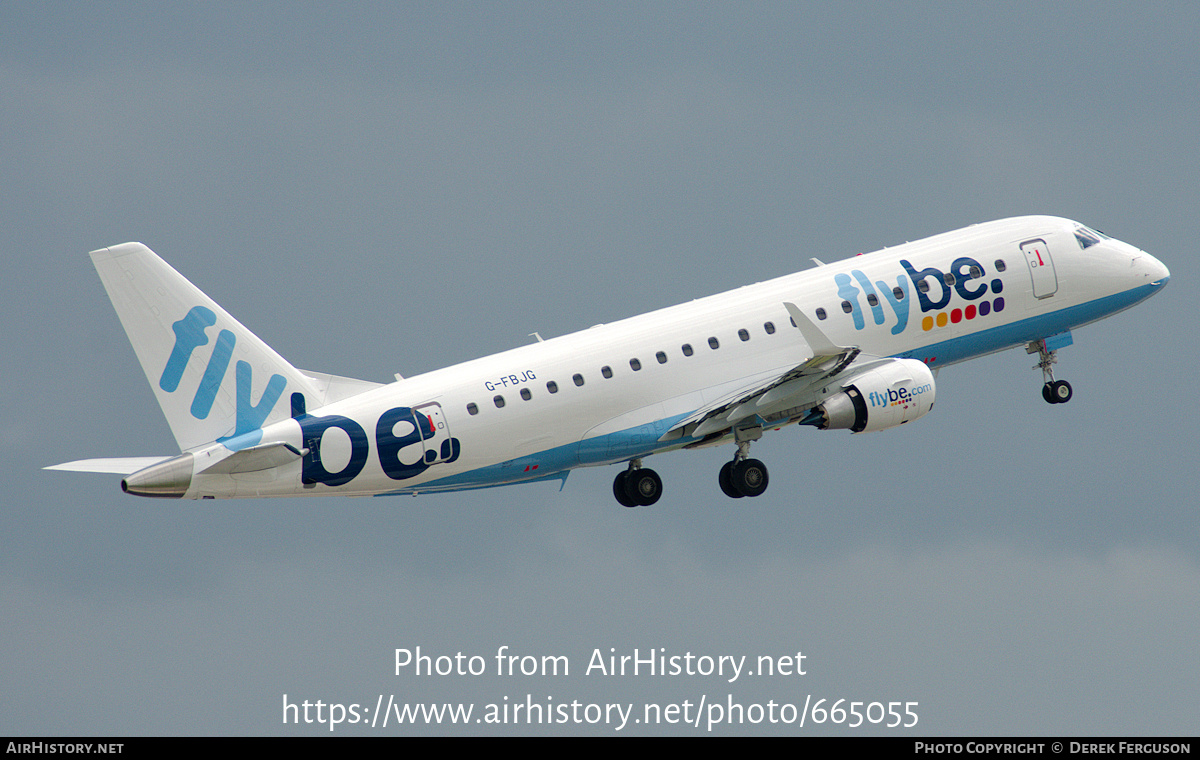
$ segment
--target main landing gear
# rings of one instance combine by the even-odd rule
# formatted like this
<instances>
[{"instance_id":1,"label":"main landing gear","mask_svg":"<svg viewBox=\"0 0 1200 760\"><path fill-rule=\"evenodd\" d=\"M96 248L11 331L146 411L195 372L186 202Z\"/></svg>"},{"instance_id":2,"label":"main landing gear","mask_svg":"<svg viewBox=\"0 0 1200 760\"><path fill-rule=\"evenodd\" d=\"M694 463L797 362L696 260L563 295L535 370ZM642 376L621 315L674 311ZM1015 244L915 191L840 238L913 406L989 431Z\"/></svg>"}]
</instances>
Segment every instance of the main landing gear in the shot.
<instances>
[{"instance_id":1,"label":"main landing gear","mask_svg":"<svg viewBox=\"0 0 1200 760\"><path fill-rule=\"evenodd\" d=\"M761 428L754 428L746 431L735 431L735 439L739 447L733 460L724 464L719 471L718 480L719 486L723 493L731 498L754 497L761 495L766 489L769 483L769 476L766 466L760 460L749 458L749 448L751 442L761 436Z\"/></svg>"},{"instance_id":2,"label":"main landing gear","mask_svg":"<svg viewBox=\"0 0 1200 760\"><path fill-rule=\"evenodd\" d=\"M614 496L621 505L627 507L648 506L657 502L662 494L662 481L658 474L652 469L642 468L640 459L630 460L629 468L619 473L614 480L613 485Z\"/></svg>"},{"instance_id":3,"label":"main landing gear","mask_svg":"<svg viewBox=\"0 0 1200 760\"><path fill-rule=\"evenodd\" d=\"M719 472L718 483L723 493L732 498L755 497L765 492L770 481L765 463L748 457L751 442L761 437L763 429L759 426L733 430L738 449L733 460L724 464ZM641 466L641 458L631 460L627 469L619 473L613 481L613 493L618 503L625 507L648 506L657 502L662 494L662 480L655 471Z\"/></svg>"},{"instance_id":4,"label":"main landing gear","mask_svg":"<svg viewBox=\"0 0 1200 760\"><path fill-rule=\"evenodd\" d=\"M759 460L749 458L725 463L719 471L718 482L723 493L731 498L754 497L762 494L766 489L769 482L769 476L765 464Z\"/></svg>"},{"instance_id":5,"label":"main landing gear","mask_svg":"<svg viewBox=\"0 0 1200 760\"><path fill-rule=\"evenodd\" d=\"M1030 342L1027 347L1027 353L1039 355L1039 362L1034 368L1042 371L1044 382L1042 393L1045 402L1053 404L1066 403L1072 398L1073 392L1070 384L1064 380L1055 380L1052 367L1057 361L1057 352L1048 348L1045 340Z\"/></svg>"}]
</instances>

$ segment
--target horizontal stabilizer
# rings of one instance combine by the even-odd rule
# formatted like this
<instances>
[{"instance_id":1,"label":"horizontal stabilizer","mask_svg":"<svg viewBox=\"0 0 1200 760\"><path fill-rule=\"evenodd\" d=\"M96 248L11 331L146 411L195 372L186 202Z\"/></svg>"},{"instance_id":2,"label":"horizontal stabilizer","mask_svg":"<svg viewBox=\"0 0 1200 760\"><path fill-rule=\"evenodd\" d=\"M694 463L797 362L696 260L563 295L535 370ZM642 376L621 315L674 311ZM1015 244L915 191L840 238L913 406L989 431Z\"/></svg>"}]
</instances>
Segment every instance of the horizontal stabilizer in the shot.
<instances>
[{"instance_id":1,"label":"horizontal stabilizer","mask_svg":"<svg viewBox=\"0 0 1200 760\"><path fill-rule=\"evenodd\" d=\"M48 470L119 474L128 475L155 464L168 460L170 456L148 457L99 458L74 461L42 468Z\"/></svg>"}]
</instances>

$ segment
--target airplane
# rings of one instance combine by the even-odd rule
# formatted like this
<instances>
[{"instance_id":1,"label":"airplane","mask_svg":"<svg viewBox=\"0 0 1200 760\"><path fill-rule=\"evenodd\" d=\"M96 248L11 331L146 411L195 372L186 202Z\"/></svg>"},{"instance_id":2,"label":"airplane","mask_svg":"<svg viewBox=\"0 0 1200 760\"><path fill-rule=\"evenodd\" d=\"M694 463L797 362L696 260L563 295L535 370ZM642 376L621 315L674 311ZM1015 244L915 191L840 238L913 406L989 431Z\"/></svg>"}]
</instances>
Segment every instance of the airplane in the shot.
<instances>
[{"instance_id":1,"label":"airplane","mask_svg":"<svg viewBox=\"0 0 1200 760\"><path fill-rule=\"evenodd\" d=\"M765 431L796 425L857 433L887 430L923 417L935 406L935 372L948 365L1019 346L1038 356L1045 402L1069 402L1073 387L1053 374L1058 350L1072 344L1072 330L1131 307L1163 289L1169 270L1153 256L1077 222L1050 216L1024 216L985 223L828 264L822 263L794 274L546 340L457 365L384 384L295 368L146 246L128 242L90 254L179 447L179 455L79 460L45 469L122 474L121 490L139 496L188 499L425 494L551 480L565 480L573 468L625 464L613 481L613 496L623 507L652 506L663 495L662 479L642 462L655 453L733 444L733 456L718 470L718 488L730 498L757 497L769 487L768 469L749 450Z\"/></svg>"}]
</instances>

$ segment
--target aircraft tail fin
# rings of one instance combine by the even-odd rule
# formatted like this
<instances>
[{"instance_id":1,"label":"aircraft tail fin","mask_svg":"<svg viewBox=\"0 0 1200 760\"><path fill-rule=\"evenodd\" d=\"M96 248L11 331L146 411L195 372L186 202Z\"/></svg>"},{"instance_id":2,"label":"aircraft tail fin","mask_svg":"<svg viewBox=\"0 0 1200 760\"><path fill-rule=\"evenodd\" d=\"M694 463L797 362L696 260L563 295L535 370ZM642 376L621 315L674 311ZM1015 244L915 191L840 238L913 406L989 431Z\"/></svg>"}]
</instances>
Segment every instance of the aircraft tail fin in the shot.
<instances>
[{"instance_id":1,"label":"aircraft tail fin","mask_svg":"<svg viewBox=\"0 0 1200 760\"><path fill-rule=\"evenodd\" d=\"M90 255L181 451L219 440L234 450L258 444L263 426L293 415L293 411L321 405L325 392L314 380L299 371L147 247L135 242L93 251Z\"/></svg>"}]
</instances>

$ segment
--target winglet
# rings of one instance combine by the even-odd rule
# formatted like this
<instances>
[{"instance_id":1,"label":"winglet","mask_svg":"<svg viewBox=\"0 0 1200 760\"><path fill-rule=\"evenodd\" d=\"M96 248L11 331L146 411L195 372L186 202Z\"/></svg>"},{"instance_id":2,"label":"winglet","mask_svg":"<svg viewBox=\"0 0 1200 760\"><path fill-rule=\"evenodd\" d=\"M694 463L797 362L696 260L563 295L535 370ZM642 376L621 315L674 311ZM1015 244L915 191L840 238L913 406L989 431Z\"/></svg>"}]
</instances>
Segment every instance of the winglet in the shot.
<instances>
[{"instance_id":1,"label":"winglet","mask_svg":"<svg viewBox=\"0 0 1200 760\"><path fill-rule=\"evenodd\" d=\"M802 336L816 356L835 356L843 353L848 350L847 347L840 347L833 344L829 339L809 318L805 316L795 304L790 302L784 302L784 305Z\"/></svg>"}]
</instances>

